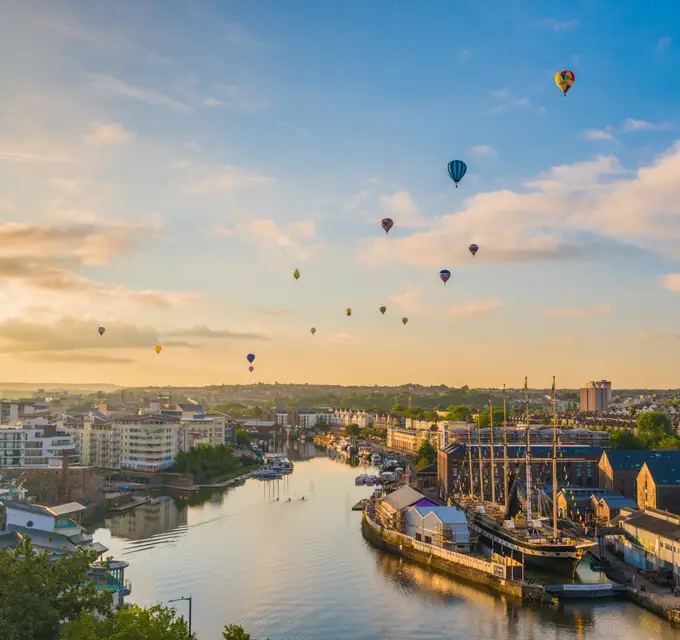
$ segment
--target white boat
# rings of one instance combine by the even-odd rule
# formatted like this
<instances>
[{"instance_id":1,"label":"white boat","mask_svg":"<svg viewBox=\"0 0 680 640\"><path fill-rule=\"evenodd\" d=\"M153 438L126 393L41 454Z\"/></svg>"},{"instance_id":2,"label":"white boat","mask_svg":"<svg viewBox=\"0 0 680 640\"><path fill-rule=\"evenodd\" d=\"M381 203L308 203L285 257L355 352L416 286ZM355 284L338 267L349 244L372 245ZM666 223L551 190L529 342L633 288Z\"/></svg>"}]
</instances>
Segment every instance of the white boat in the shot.
<instances>
[{"instance_id":1,"label":"white boat","mask_svg":"<svg viewBox=\"0 0 680 640\"><path fill-rule=\"evenodd\" d=\"M368 485L373 485L376 483L377 479L378 478L374 475L367 475L365 478L365 484Z\"/></svg>"},{"instance_id":2,"label":"white boat","mask_svg":"<svg viewBox=\"0 0 680 640\"><path fill-rule=\"evenodd\" d=\"M363 475L363 474L356 477L355 482L356 485L364 485L366 481L366 475Z\"/></svg>"},{"instance_id":3,"label":"white boat","mask_svg":"<svg viewBox=\"0 0 680 640\"><path fill-rule=\"evenodd\" d=\"M269 468L263 467L256 470L252 473L251 477L259 479L281 479L283 474L279 469Z\"/></svg>"},{"instance_id":4,"label":"white boat","mask_svg":"<svg viewBox=\"0 0 680 640\"><path fill-rule=\"evenodd\" d=\"M374 466L376 466L380 464L381 458L379 454L375 453L373 453L371 457L371 461Z\"/></svg>"}]
</instances>

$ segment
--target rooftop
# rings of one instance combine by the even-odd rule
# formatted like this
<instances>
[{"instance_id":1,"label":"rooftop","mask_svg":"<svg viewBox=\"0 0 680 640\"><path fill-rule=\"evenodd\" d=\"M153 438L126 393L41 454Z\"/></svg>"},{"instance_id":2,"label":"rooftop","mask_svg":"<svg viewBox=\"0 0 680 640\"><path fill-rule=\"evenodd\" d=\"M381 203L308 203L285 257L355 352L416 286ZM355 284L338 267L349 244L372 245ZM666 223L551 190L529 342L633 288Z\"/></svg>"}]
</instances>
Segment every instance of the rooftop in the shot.
<instances>
[{"instance_id":1,"label":"rooftop","mask_svg":"<svg viewBox=\"0 0 680 640\"><path fill-rule=\"evenodd\" d=\"M415 506L414 509L423 517L430 513L434 513L442 524L467 524L467 520L464 512L456 507L450 506Z\"/></svg>"},{"instance_id":2,"label":"rooftop","mask_svg":"<svg viewBox=\"0 0 680 640\"><path fill-rule=\"evenodd\" d=\"M654 460L663 460L676 461L680 463L680 450L662 451L632 450L606 450L606 457L612 469L619 470L641 469L646 462Z\"/></svg>"},{"instance_id":3,"label":"rooftop","mask_svg":"<svg viewBox=\"0 0 680 640\"><path fill-rule=\"evenodd\" d=\"M385 496L384 501L392 507L395 511L399 511L414 504L419 501L425 498L425 496L406 485Z\"/></svg>"},{"instance_id":4,"label":"rooftop","mask_svg":"<svg viewBox=\"0 0 680 640\"><path fill-rule=\"evenodd\" d=\"M654 459L644 462L653 480L656 485L675 486L680 485L680 457L676 461L672 461L665 459Z\"/></svg>"}]
</instances>

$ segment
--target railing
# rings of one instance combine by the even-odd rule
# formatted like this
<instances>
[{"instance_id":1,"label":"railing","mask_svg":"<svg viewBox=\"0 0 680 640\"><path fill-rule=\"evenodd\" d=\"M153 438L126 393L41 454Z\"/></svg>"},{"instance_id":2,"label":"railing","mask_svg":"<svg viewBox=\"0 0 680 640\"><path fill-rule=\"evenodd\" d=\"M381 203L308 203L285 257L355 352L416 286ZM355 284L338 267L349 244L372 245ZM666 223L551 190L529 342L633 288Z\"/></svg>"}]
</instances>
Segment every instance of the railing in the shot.
<instances>
[{"instance_id":1,"label":"railing","mask_svg":"<svg viewBox=\"0 0 680 640\"><path fill-rule=\"evenodd\" d=\"M394 538L404 545L429 554L493 575L501 577L505 577L505 566L498 563L487 561L467 555L444 549L430 544L415 540L409 536L388 529L389 536ZM366 522L376 533L382 537L382 527L376 523L366 514Z\"/></svg>"}]
</instances>

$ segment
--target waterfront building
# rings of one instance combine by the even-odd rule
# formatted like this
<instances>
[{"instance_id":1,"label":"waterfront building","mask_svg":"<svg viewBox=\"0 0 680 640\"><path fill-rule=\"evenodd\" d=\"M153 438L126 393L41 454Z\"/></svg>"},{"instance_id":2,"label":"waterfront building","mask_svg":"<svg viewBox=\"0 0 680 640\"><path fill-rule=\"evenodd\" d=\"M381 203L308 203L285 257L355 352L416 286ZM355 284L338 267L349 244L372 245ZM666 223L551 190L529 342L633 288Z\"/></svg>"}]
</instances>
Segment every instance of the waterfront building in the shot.
<instances>
[{"instance_id":1,"label":"waterfront building","mask_svg":"<svg viewBox=\"0 0 680 640\"><path fill-rule=\"evenodd\" d=\"M623 508L612 524L620 527L626 532L626 536L617 536L609 538L616 552L622 552L625 562L643 571L663 572L672 579L675 585L680 584L680 516L659 510L647 508L635 511L629 508Z\"/></svg>"},{"instance_id":2,"label":"waterfront building","mask_svg":"<svg viewBox=\"0 0 680 640\"><path fill-rule=\"evenodd\" d=\"M313 411L309 411L305 409L300 409L296 411L277 411L272 418L284 428L298 428L302 430L310 430L319 425L325 425L329 426L334 424L334 414L330 411L325 412Z\"/></svg>"},{"instance_id":3,"label":"waterfront building","mask_svg":"<svg viewBox=\"0 0 680 640\"><path fill-rule=\"evenodd\" d=\"M183 438L182 449L187 450L203 444L207 444L214 446L225 444L227 440L226 425L226 421L223 416L213 415L206 415L202 413L197 413L190 416L181 417L180 423L183 429Z\"/></svg>"},{"instance_id":4,"label":"waterfront building","mask_svg":"<svg viewBox=\"0 0 680 640\"><path fill-rule=\"evenodd\" d=\"M376 504L376 516L378 521L384 526L402 533L404 533L406 528L406 513L407 509L413 506L435 506L434 503L426 499L424 495L416 491L406 484L395 491L378 500Z\"/></svg>"},{"instance_id":5,"label":"waterfront building","mask_svg":"<svg viewBox=\"0 0 680 640\"><path fill-rule=\"evenodd\" d=\"M406 419L401 416L385 413L383 414L375 414L373 425L374 429L384 429L404 427Z\"/></svg>"},{"instance_id":6,"label":"waterfront building","mask_svg":"<svg viewBox=\"0 0 680 640\"><path fill-rule=\"evenodd\" d=\"M93 541L93 537L81 524L81 514L87 509L83 505L75 502L49 507L21 501L0 502L0 549L12 549L22 544L24 538L29 538L38 552L48 552L55 561L60 557L74 553L79 550L90 550L102 555L108 551L107 547L100 543ZM131 583L123 576L128 563L122 561L110 560L106 562L94 562L87 573L98 588L112 591L114 599L114 606L123 605L123 599L131 593Z\"/></svg>"},{"instance_id":7,"label":"waterfront building","mask_svg":"<svg viewBox=\"0 0 680 640\"><path fill-rule=\"evenodd\" d=\"M444 549L461 553L470 553L470 538L467 520L464 511L452 506L414 506L406 509L406 527L405 534L417 540Z\"/></svg>"},{"instance_id":8,"label":"waterfront building","mask_svg":"<svg viewBox=\"0 0 680 640\"><path fill-rule=\"evenodd\" d=\"M599 471L599 488L637 500L638 498L636 482L643 465L648 461L657 460L664 460L680 463L680 451L675 450L663 451L629 450L608 450L603 453L598 465Z\"/></svg>"},{"instance_id":9,"label":"waterfront building","mask_svg":"<svg viewBox=\"0 0 680 640\"><path fill-rule=\"evenodd\" d=\"M665 511L680 515L680 458L676 461L659 459L652 459L644 463L636 480L637 490L637 501L640 508L647 508Z\"/></svg>"},{"instance_id":10,"label":"waterfront building","mask_svg":"<svg viewBox=\"0 0 680 640\"><path fill-rule=\"evenodd\" d=\"M73 438L66 430L56 425L47 425L32 427L25 426L20 422L15 424L0 426L0 468L38 468L61 467L63 456L68 456L71 462L78 462Z\"/></svg>"},{"instance_id":11,"label":"waterfront building","mask_svg":"<svg viewBox=\"0 0 680 640\"><path fill-rule=\"evenodd\" d=\"M89 466L114 469L120 468L123 436L121 427L109 420L100 417L92 413L74 416L65 416L63 420L56 424L66 430L73 437L76 453L83 466Z\"/></svg>"},{"instance_id":12,"label":"waterfront building","mask_svg":"<svg viewBox=\"0 0 680 640\"><path fill-rule=\"evenodd\" d=\"M120 468L138 471L146 471L157 472L171 467L177 454L184 448L184 431L181 424L181 417L173 418L161 415L131 416L117 418L113 424L121 429L122 439L122 450Z\"/></svg>"},{"instance_id":13,"label":"waterfront building","mask_svg":"<svg viewBox=\"0 0 680 640\"><path fill-rule=\"evenodd\" d=\"M599 412L605 410L607 406L612 400L612 396L611 381L602 380L600 381L592 381L585 384L580 390L580 411L585 412Z\"/></svg>"},{"instance_id":14,"label":"waterfront building","mask_svg":"<svg viewBox=\"0 0 680 640\"><path fill-rule=\"evenodd\" d=\"M607 492L605 495L597 495L593 494L591 497L591 508L595 515L596 522L600 524L609 525L613 519L619 515L622 509L628 509L637 510L638 506L635 500L621 495L613 494Z\"/></svg>"},{"instance_id":15,"label":"waterfront building","mask_svg":"<svg viewBox=\"0 0 680 640\"><path fill-rule=\"evenodd\" d=\"M571 487L567 486L559 490L557 497L557 501L558 517L572 520L573 522L589 524L597 519L597 508L598 500L606 496L612 496L607 491L591 488Z\"/></svg>"},{"instance_id":16,"label":"waterfront building","mask_svg":"<svg viewBox=\"0 0 680 640\"><path fill-rule=\"evenodd\" d=\"M271 436L275 433L282 433L283 427L276 421L251 419L244 422L243 426L243 430L253 437L260 437L267 438Z\"/></svg>"},{"instance_id":17,"label":"waterfront building","mask_svg":"<svg viewBox=\"0 0 680 640\"><path fill-rule=\"evenodd\" d=\"M435 449L439 449L441 442L441 431L431 431L429 429L405 429L391 427L387 429L387 447L389 448L411 453L416 453L424 440L429 440Z\"/></svg>"},{"instance_id":18,"label":"waterfront building","mask_svg":"<svg viewBox=\"0 0 680 640\"><path fill-rule=\"evenodd\" d=\"M598 488L598 462L602 455L602 448L574 445L560 445L558 449L557 474L558 486L564 486ZM468 474L469 458L467 444L455 443L438 451L437 465L438 481L441 497L447 497L459 493ZM531 445L532 462L532 477L545 486L552 484L552 466L551 459L553 447L545 444ZM484 467L489 470L491 445L471 443L470 451L473 462L473 476L478 477L480 448ZM523 465L526 453L524 445L508 445L508 460L512 466ZM496 442L494 449L497 482L502 479L504 447ZM485 491L490 494L490 485L485 478Z\"/></svg>"}]
</instances>

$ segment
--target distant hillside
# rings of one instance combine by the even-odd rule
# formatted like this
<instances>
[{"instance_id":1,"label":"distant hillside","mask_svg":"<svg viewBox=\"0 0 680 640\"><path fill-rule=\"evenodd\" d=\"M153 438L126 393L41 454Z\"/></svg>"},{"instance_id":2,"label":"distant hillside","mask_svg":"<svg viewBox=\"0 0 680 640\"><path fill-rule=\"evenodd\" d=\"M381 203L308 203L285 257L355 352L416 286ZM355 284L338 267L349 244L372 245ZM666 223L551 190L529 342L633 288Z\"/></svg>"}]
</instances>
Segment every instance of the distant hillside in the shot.
<instances>
[{"instance_id":1,"label":"distant hillside","mask_svg":"<svg viewBox=\"0 0 680 640\"><path fill-rule=\"evenodd\" d=\"M54 382L47 383L41 382L32 383L14 382L0 382L0 391L34 391L38 389L43 389L51 391L56 391L60 390L69 391L85 391L89 392L98 390L109 391L114 391L125 387L107 383L87 383L69 384Z\"/></svg>"}]
</instances>

